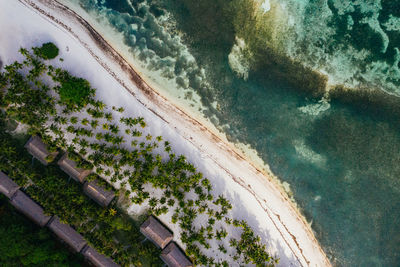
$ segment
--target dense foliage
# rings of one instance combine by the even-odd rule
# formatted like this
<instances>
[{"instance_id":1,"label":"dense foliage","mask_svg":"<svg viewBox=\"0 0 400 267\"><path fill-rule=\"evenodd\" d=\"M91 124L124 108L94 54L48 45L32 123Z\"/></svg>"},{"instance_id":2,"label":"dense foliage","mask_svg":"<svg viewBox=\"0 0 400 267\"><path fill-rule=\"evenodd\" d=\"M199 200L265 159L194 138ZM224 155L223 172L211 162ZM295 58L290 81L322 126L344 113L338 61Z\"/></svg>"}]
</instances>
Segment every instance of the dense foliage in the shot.
<instances>
[{"instance_id":1,"label":"dense foliage","mask_svg":"<svg viewBox=\"0 0 400 267\"><path fill-rule=\"evenodd\" d=\"M6 198L0 195L0 266L48 266L84 266L83 259L78 255L74 255L68 252L67 248L60 243L56 242L47 229L39 227L20 214L7 202Z\"/></svg>"},{"instance_id":2,"label":"dense foliage","mask_svg":"<svg viewBox=\"0 0 400 267\"><path fill-rule=\"evenodd\" d=\"M75 77L69 74L67 71L58 69L53 73L53 80L59 82L60 86L56 87L60 97L61 102L71 108L80 108L86 106L94 94L95 90L91 88L89 82L84 79Z\"/></svg>"},{"instance_id":3,"label":"dense foliage","mask_svg":"<svg viewBox=\"0 0 400 267\"><path fill-rule=\"evenodd\" d=\"M168 141L163 141L161 136L153 137L150 133L144 134L146 124L143 118L125 116L123 108L107 107L103 102L93 99L94 93L87 81L72 76L66 71L45 65L37 58L22 49L26 59L23 66L17 62L6 67L6 72L2 75L4 92L1 102L7 117L29 125L31 134L39 134L52 150L59 148L69 152L79 166L94 166L95 173L108 179L112 183L120 182L120 194L130 202L140 205L148 205L150 212L156 216L168 213L172 214L171 223L178 224L181 231L180 239L186 246L186 252L196 264L204 265L227 266L228 262L222 259L226 256L232 258L240 264L254 263L260 266L273 265L277 260L266 251L266 247L245 222L233 219L230 210L233 205L222 195L214 196L210 181L206 178L182 155L175 155ZM68 181L67 177L61 174L57 166L50 165L47 169L37 165L24 169L29 159L25 152L15 152L12 144L3 148L7 160L1 161L0 169L4 168L22 185L26 185L29 179L34 183L25 190L50 213L59 215L63 220L76 227L101 252L112 256L117 262L125 264L130 263L139 264L137 255L159 255L153 248L142 245L136 228L119 217L115 217L116 206L111 211L97 208L81 194L80 187ZM75 99L80 93L63 95L62 91L66 83L82 80L88 94L82 99ZM57 84L52 89L41 82L44 75L48 75ZM218 248L221 256L217 259L209 255L213 248ZM45 112L40 114L34 111L44 107L35 107L43 102L47 105ZM20 72L25 65L30 75L23 76ZM38 96L32 101L28 99L31 94ZM113 242L117 236L121 243ZM26 110L28 103L31 111ZM149 257L148 261L155 260Z\"/></svg>"},{"instance_id":4,"label":"dense foliage","mask_svg":"<svg viewBox=\"0 0 400 267\"><path fill-rule=\"evenodd\" d=\"M158 256L160 252L151 242L140 243L145 239L139 231L138 225L141 221L135 222L120 211L114 204L107 209L103 209L83 194L81 186L73 181L54 164L46 167L38 162L31 163L31 157L26 151L23 146L28 137L16 135L11 135L5 131L4 113L0 118L0 169L8 174L18 184L27 187L26 191L36 202L40 203L48 214L57 215L60 219L76 228L78 232L82 234L88 242L96 248L99 252L113 257L113 259L124 266L133 263L137 266L160 263ZM114 239L119 236L124 238ZM125 246L130 248L121 249Z\"/></svg>"},{"instance_id":5,"label":"dense foliage","mask_svg":"<svg viewBox=\"0 0 400 267\"><path fill-rule=\"evenodd\" d=\"M59 51L58 47L54 44L50 42L49 43L45 43L40 47L33 48L34 53L35 55L47 60L48 59L53 59L58 56L59 52Z\"/></svg>"}]
</instances>

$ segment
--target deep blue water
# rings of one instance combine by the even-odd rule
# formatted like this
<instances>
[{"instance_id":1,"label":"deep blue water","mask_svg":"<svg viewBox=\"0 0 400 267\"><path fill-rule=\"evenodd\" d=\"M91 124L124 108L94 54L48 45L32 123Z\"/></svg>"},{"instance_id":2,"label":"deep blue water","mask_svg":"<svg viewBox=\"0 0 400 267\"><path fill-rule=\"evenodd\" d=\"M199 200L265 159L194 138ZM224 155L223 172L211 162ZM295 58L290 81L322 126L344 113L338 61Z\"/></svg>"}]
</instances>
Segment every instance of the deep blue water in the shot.
<instances>
[{"instance_id":1,"label":"deep blue water","mask_svg":"<svg viewBox=\"0 0 400 267\"><path fill-rule=\"evenodd\" d=\"M262 29L253 32L247 29L252 35L243 37L244 41L254 40L252 58L244 63L246 78L235 70L229 59L233 46L238 43L237 36L243 29L237 25L238 14L248 15L251 9L245 0L226 0L201 1L189 0L127 1L107 0L102 1L76 0L86 9L102 15L119 32L124 33L125 43L132 48L132 55L146 63L149 70L159 70L165 78L175 80L181 90L193 90L201 96L203 105L208 109L204 113L224 129L231 140L249 144L256 149L271 169L281 180L289 183L295 199L312 226L319 240L335 265L344 266L400 266L400 103L395 96L384 95L383 90L396 92L399 82L396 72L396 51L400 46L400 35L396 21L388 18L400 16L400 1L368 1L367 8L357 3L351 4L347 1L312 1L304 8L310 16L304 19L305 36L312 36L312 27L308 24L317 23L319 14L328 7L333 12L329 23L314 28L322 33L321 41L309 37L293 41L308 47L295 53L303 63L311 65L314 48L317 61L329 65L334 73L335 66L327 56L345 45L355 47L354 53L368 51L368 56L354 58L354 65L336 65L338 69L342 67L358 70L353 78L375 90L368 93L364 87L359 93L346 93L328 95L329 103L321 104L319 112L315 112L321 95L309 90L304 90L305 84L313 84L313 75L303 75L300 79L291 73L290 62L283 56L272 57L275 51L268 48L259 48L259 40L263 38ZM366 21L380 20L388 39ZM325 36L324 27L331 27L335 32ZM173 38L178 31L183 37L180 42ZM187 47L193 59L184 52L183 46ZM384 66L371 72L370 66ZM351 27L348 21L351 14L353 22ZM352 57L347 49L345 56ZM325 9L317 7L323 3ZM212 104L216 100L219 107ZM169 19L163 19L167 13Z\"/></svg>"}]
</instances>

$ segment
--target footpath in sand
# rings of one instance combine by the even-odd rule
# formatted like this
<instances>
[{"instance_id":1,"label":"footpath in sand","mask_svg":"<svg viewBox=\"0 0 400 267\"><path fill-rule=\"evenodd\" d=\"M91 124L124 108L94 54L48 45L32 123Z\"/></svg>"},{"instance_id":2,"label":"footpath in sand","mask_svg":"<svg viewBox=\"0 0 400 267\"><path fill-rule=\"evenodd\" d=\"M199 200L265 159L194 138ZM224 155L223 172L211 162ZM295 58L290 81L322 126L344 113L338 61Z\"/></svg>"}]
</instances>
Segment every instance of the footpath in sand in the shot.
<instances>
[{"instance_id":1,"label":"footpath in sand","mask_svg":"<svg viewBox=\"0 0 400 267\"><path fill-rule=\"evenodd\" d=\"M56 1L44 0L1 0L0 5L0 59L4 66L22 57L16 53L19 47L33 47L49 41L54 42L60 49L60 55L65 61L54 64L69 70L73 74L88 79L97 90L97 96L108 105L123 106L126 111L135 116L141 116L145 118L153 135L162 135L165 140L169 140L177 154L184 154L213 184L214 191L218 194L224 194L231 202L233 206L232 212L236 218L246 220L249 224L268 246L271 253L280 257L280 266L330 266L328 259L315 238L311 229L294 205L276 182L272 174L263 171L250 162L232 145L209 129L147 85L128 62L122 57L81 17ZM170 224L166 216L162 219L175 233L179 231L178 226Z\"/></svg>"}]
</instances>

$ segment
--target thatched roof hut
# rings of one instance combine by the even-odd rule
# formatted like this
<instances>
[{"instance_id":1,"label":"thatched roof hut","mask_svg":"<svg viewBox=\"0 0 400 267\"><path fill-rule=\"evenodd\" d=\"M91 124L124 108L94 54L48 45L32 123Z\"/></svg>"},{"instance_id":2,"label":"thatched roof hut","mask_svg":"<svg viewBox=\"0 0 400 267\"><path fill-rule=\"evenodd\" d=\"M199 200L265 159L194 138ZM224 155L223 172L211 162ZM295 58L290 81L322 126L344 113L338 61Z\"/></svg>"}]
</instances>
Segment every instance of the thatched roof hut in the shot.
<instances>
[{"instance_id":1,"label":"thatched roof hut","mask_svg":"<svg viewBox=\"0 0 400 267\"><path fill-rule=\"evenodd\" d=\"M41 226L42 226L46 225L49 221L51 217L44 214L44 212L42 208L24 193L22 191L18 190L11 199L10 203L18 210L37 224Z\"/></svg>"},{"instance_id":2,"label":"thatched roof hut","mask_svg":"<svg viewBox=\"0 0 400 267\"><path fill-rule=\"evenodd\" d=\"M118 267L119 265L112 261L113 260L109 258L102 254L98 253L95 249L88 245L82 250L82 255L91 263L95 266L98 267Z\"/></svg>"},{"instance_id":3,"label":"thatched roof hut","mask_svg":"<svg viewBox=\"0 0 400 267\"><path fill-rule=\"evenodd\" d=\"M11 199L13 195L14 195L19 188L19 186L5 174L4 173L0 171L0 193L3 193L7 198Z\"/></svg>"},{"instance_id":4,"label":"thatched roof hut","mask_svg":"<svg viewBox=\"0 0 400 267\"><path fill-rule=\"evenodd\" d=\"M161 259L170 267L192 267L193 265L190 260L186 257L185 253L174 243L176 242L171 242L162 252L160 256Z\"/></svg>"},{"instance_id":5,"label":"thatched roof hut","mask_svg":"<svg viewBox=\"0 0 400 267\"><path fill-rule=\"evenodd\" d=\"M110 190L106 190L103 186L101 186L97 180L95 180L90 182L86 182L83 187L84 192L91 198L100 205L104 207L108 206L115 196L114 192Z\"/></svg>"},{"instance_id":6,"label":"thatched roof hut","mask_svg":"<svg viewBox=\"0 0 400 267\"><path fill-rule=\"evenodd\" d=\"M140 232L148 238L154 243L162 249L172 240L173 236L172 232L167 229L164 225L153 216L149 216L149 218L142 224L140 228Z\"/></svg>"},{"instance_id":7,"label":"thatched roof hut","mask_svg":"<svg viewBox=\"0 0 400 267\"><path fill-rule=\"evenodd\" d=\"M79 252L84 248L87 243L83 237L71 227L69 225L61 223L57 217L53 215L53 217L49 224L48 225L49 229L54 233L63 241L69 245L75 252Z\"/></svg>"},{"instance_id":8,"label":"thatched roof hut","mask_svg":"<svg viewBox=\"0 0 400 267\"><path fill-rule=\"evenodd\" d=\"M71 177L77 181L83 183L83 182L87 176L91 173L91 170L87 170L82 168L78 168L76 162L68 158L68 153L65 153L62 157L58 162L58 164L62 170L66 173Z\"/></svg>"},{"instance_id":9,"label":"thatched roof hut","mask_svg":"<svg viewBox=\"0 0 400 267\"><path fill-rule=\"evenodd\" d=\"M36 136L31 136L27 143L26 142L25 147L32 156L39 160L42 164L46 165L54 159L58 154L58 152L49 152L46 144L44 144L40 137Z\"/></svg>"}]
</instances>

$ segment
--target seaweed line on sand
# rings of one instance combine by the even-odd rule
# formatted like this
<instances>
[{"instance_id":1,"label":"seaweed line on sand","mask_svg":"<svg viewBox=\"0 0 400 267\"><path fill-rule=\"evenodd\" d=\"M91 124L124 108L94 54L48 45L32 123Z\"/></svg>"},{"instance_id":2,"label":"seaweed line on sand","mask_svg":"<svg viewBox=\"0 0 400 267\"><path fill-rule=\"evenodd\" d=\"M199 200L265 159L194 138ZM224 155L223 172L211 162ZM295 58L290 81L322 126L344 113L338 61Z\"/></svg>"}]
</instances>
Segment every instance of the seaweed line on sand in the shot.
<instances>
[{"instance_id":1,"label":"seaweed line on sand","mask_svg":"<svg viewBox=\"0 0 400 267\"><path fill-rule=\"evenodd\" d=\"M239 152L198 121L189 115L180 108L173 104L147 84L127 61L96 31L92 27L89 23L75 12L57 1L41 0L37 0L47 7L64 12L73 20L78 21L91 37L94 42L104 54L110 57L113 61L117 62L121 69L128 74L131 80L145 95L148 99L164 109L173 111L179 115L186 121L208 135L215 143L224 145L218 145L218 147L228 153L236 159L247 163L258 173L263 175L276 192L279 192L282 201L288 203L291 213L298 223L302 224L309 238L313 243L317 244L327 266L331 265L326 255L318 243L310 227L284 191L280 187L272 177L272 175L261 170L248 160ZM254 196L261 207L267 214L280 234L282 238L293 253L299 263L302 265L302 261L287 240L275 221L277 220L291 237L305 262L310 266L310 260L307 259L295 236L291 233L278 214L274 212L268 206L266 200L261 197L252 189L250 185L246 185L245 181L239 177L237 177L221 164L218 160L207 153L204 148L199 147L192 139L183 135L181 136L194 145L199 150L207 154L210 159L222 169L238 184ZM123 80L97 55L93 51L88 44L81 40L77 34L68 26L41 8L31 0L18 0L19 2L38 13L51 23L72 35L109 74L131 94L135 96L135 94ZM141 104L166 123L171 124L168 120L148 106L140 98L136 98Z\"/></svg>"}]
</instances>

